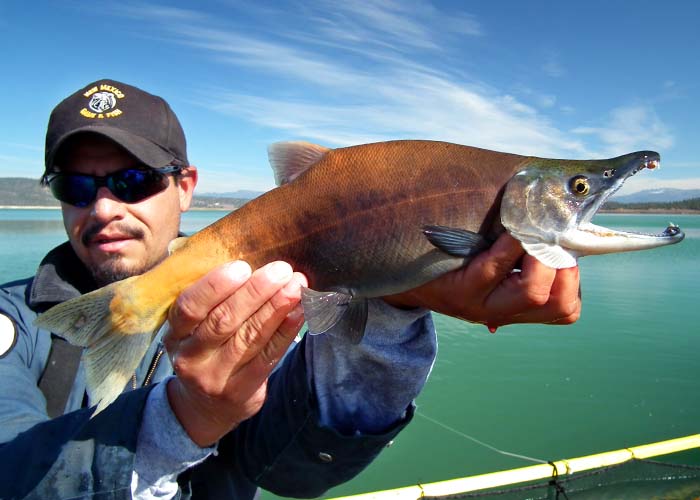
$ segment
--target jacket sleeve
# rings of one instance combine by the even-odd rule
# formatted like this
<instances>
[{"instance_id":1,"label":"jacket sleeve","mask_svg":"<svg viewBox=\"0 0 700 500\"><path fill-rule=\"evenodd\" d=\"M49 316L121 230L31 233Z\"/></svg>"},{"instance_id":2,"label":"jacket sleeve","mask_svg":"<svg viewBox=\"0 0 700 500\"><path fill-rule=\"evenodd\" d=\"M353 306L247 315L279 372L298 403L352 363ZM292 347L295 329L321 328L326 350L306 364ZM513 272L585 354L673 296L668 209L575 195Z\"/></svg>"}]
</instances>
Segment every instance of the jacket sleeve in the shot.
<instances>
[{"instance_id":1,"label":"jacket sleeve","mask_svg":"<svg viewBox=\"0 0 700 500\"><path fill-rule=\"evenodd\" d=\"M202 464L190 470L178 479L186 496L189 492L214 494L218 491L232 491L241 497L252 497L257 485L277 495L289 497L308 498L320 496L330 488L351 479L364 469L395 437L412 420L414 407L410 405L402 417L387 429L380 433L346 435L321 422L316 394L307 374L306 362L307 336L289 354L269 380L267 402L256 416L243 423L233 432L220 441L217 455L211 456Z\"/></svg>"},{"instance_id":2,"label":"jacket sleeve","mask_svg":"<svg viewBox=\"0 0 700 500\"><path fill-rule=\"evenodd\" d=\"M257 485L280 496L295 497L317 497L332 487L350 480L365 468L397 435L413 419L414 407L411 401L422 387L435 357L435 334L430 316L426 311L409 314L385 310L373 310L374 320L368 323L368 331L360 346L349 345L344 340L324 335L303 338L289 354L269 380L267 401L259 413L220 441L217 454L179 478L184 491L207 492L212 499L217 491L235 492L238 497L251 497ZM324 397L332 390L345 393L330 404L319 399L319 387ZM370 427L362 423L371 417L381 418L381 425ZM378 409L373 401L384 398L392 401L386 406ZM319 347L316 340L324 337L323 342L334 342L334 348ZM379 366L380 371L364 379L360 374ZM375 397L358 398L358 392L376 392ZM401 377L413 380L405 384L397 384ZM386 378L386 384L377 383L378 378ZM351 362L338 362L345 355ZM393 329L390 337L379 340ZM315 380L330 379L318 384ZM347 387L350 382L358 387ZM331 368L335 363L340 369Z\"/></svg>"},{"instance_id":3,"label":"jacket sleeve","mask_svg":"<svg viewBox=\"0 0 700 500\"><path fill-rule=\"evenodd\" d=\"M426 309L398 310L380 299L369 300L369 314L364 336L359 344L354 344L340 332L329 331L325 334L311 336L307 343L307 368L316 393L322 422L347 435L382 432L401 419L409 406L423 388L433 365L437 351L437 340L431 314Z\"/></svg>"}]
</instances>

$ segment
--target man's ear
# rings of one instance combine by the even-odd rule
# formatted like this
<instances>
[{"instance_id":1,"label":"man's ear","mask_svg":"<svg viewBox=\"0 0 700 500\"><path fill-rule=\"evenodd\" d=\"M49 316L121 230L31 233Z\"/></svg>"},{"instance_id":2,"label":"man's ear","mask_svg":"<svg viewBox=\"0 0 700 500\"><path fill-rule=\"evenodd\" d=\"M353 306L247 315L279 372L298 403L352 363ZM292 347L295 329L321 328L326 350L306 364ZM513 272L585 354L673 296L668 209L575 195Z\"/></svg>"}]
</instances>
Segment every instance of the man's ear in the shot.
<instances>
[{"instance_id":1,"label":"man's ear","mask_svg":"<svg viewBox=\"0 0 700 500\"><path fill-rule=\"evenodd\" d=\"M197 167L190 165L182 170L177 179L179 193L181 213L189 209L192 200L194 189L197 183L198 177Z\"/></svg>"}]
</instances>

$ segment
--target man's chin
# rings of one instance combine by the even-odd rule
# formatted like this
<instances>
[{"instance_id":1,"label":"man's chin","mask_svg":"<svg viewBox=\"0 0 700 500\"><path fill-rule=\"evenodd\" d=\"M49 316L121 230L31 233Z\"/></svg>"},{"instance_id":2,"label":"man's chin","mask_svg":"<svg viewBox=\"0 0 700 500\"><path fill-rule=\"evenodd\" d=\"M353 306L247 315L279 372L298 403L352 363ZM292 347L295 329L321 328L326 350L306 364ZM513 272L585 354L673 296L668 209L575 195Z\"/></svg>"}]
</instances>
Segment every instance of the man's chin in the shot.
<instances>
[{"instance_id":1,"label":"man's chin","mask_svg":"<svg viewBox=\"0 0 700 500\"><path fill-rule=\"evenodd\" d=\"M147 270L147 266L143 259L131 258L124 255L120 255L116 254L99 254L93 257L87 265L96 283L100 286L104 286L108 284L128 278L135 275L141 274Z\"/></svg>"},{"instance_id":2,"label":"man's chin","mask_svg":"<svg viewBox=\"0 0 700 500\"><path fill-rule=\"evenodd\" d=\"M146 271L146 269L142 269L121 264L123 265L104 265L96 266L90 269L95 282L100 286L104 286L142 273Z\"/></svg>"},{"instance_id":3,"label":"man's chin","mask_svg":"<svg viewBox=\"0 0 700 500\"><path fill-rule=\"evenodd\" d=\"M93 262L88 267L95 281L98 286L103 286L131 277L145 273L157 264L168 255L165 255L158 259L145 260L143 259L133 259L122 256L115 255L111 258L105 259L97 263Z\"/></svg>"}]
</instances>

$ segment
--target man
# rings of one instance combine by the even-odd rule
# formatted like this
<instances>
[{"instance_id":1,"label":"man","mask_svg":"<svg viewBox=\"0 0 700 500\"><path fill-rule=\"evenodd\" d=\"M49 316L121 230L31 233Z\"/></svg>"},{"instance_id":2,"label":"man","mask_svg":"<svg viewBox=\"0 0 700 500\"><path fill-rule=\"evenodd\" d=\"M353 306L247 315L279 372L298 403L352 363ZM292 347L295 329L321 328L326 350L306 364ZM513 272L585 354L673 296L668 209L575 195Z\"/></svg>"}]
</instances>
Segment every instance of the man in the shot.
<instances>
[{"instance_id":1,"label":"man","mask_svg":"<svg viewBox=\"0 0 700 500\"><path fill-rule=\"evenodd\" d=\"M13 337L0 358L0 459L0 498L174 498L252 498L259 486L284 496L316 496L360 472L412 419L413 400L422 388L435 358L436 342L430 309L484 324L491 329L514 322L572 323L580 313L577 269L554 271L525 255L513 239L505 235L467 267L409 292L371 301L366 333L360 345L351 345L340 332L294 340L303 323L299 292L307 279L284 262L274 262L253 271L245 262L234 262L212 271L181 294L124 393L102 412L90 419L83 368L64 371L66 345L32 324L37 315L53 305L106 284L149 270L167 255L167 244L178 235L180 214L189 208L198 173L187 158L184 134L174 113L163 99L118 81L96 81L66 98L52 112L47 130L45 179L60 202L69 241L48 253L33 278L7 284L0 291L0 334ZM521 261L522 273L510 272Z\"/></svg>"}]
</instances>

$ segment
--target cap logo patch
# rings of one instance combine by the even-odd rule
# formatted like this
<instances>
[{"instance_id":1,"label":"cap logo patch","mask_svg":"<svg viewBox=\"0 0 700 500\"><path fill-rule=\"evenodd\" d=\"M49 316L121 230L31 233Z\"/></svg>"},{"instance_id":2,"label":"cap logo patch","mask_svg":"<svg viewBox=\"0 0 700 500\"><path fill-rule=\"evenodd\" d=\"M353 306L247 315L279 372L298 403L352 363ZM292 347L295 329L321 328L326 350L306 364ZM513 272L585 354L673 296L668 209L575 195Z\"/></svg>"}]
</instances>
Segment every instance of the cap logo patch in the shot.
<instances>
[{"instance_id":1,"label":"cap logo patch","mask_svg":"<svg viewBox=\"0 0 700 500\"><path fill-rule=\"evenodd\" d=\"M123 113L118 107L118 100L126 97L118 88L107 84L101 84L90 89L82 95L89 99L87 107L81 109L80 114L86 118L95 119L113 118L119 116Z\"/></svg>"},{"instance_id":2,"label":"cap logo patch","mask_svg":"<svg viewBox=\"0 0 700 500\"><path fill-rule=\"evenodd\" d=\"M12 319L4 314L0 313L0 359L10 352L16 343L17 339L17 334L15 325Z\"/></svg>"},{"instance_id":3,"label":"cap logo patch","mask_svg":"<svg viewBox=\"0 0 700 500\"><path fill-rule=\"evenodd\" d=\"M116 106L116 97L110 92L97 92L91 96L89 106L91 110L97 113L103 113L108 111Z\"/></svg>"}]
</instances>

